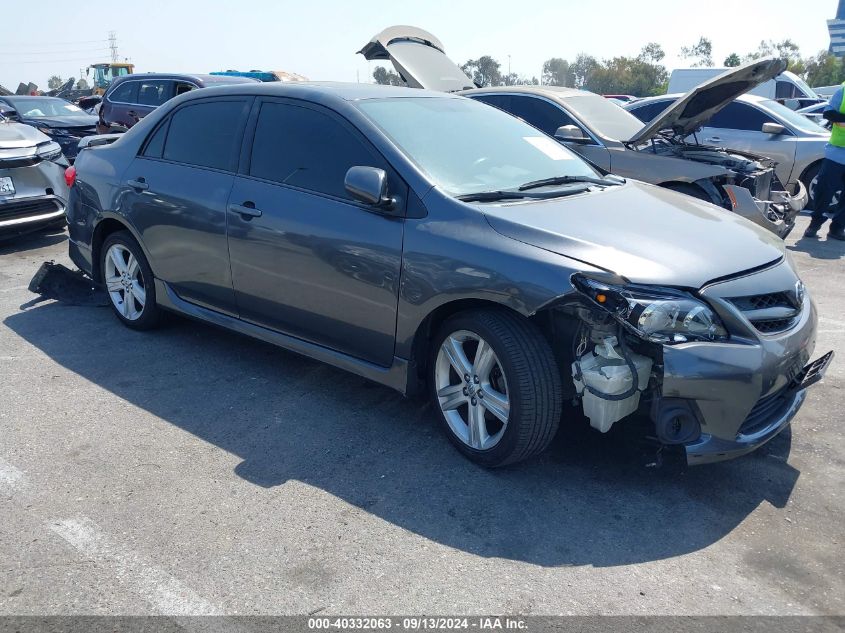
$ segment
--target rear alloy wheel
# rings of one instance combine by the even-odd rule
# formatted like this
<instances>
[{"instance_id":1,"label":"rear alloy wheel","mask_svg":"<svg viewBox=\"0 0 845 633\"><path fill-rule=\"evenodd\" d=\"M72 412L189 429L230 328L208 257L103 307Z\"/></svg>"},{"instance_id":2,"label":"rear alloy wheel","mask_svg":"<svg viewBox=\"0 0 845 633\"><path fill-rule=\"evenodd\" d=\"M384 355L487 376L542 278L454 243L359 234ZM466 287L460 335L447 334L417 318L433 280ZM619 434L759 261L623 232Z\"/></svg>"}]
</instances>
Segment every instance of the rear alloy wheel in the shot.
<instances>
[{"instance_id":1,"label":"rear alloy wheel","mask_svg":"<svg viewBox=\"0 0 845 633\"><path fill-rule=\"evenodd\" d=\"M120 231L109 236L103 246L102 273L105 286L115 313L124 324L135 329L143 330L155 327L159 319L159 310L155 303L155 292L153 284L153 276L148 264L138 244L128 232Z\"/></svg>"},{"instance_id":2,"label":"rear alloy wheel","mask_svg":"<svg viewBox=\"0 0 845 633\"><path fill-rule=\"evenodd\" d=\"M450 438L460 451L477 463L490 467L521 461L545 449L557 430L561 413L561 389L559 369L547 342L537 328L519 315L487 310L460 314L448 320L440 331L431 363L432 399Z\"/></svg>"}]
</instances>

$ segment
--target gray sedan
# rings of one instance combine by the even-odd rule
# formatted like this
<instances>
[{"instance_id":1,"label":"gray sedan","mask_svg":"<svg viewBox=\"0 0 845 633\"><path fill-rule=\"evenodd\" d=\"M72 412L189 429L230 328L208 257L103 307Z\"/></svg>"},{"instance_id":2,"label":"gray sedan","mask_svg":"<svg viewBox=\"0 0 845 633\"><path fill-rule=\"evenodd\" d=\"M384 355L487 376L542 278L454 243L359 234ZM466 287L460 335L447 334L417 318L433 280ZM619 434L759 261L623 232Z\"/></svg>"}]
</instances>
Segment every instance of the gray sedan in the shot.
<instances>
[{"instance_id":1,"label":"gray sedan","mask_svg":"<svg viewBox=\"0 0 845 633\"><path fill-rule=\"evenodd\" d=\"M71 259L106 288L117 318L130 328L153 329L164 309L207 321L335 365L408 394L427 393L446 434L465 456L485 466L500 466L533 456L548 447L561 421L585 418L602 433L641 410L661 443L684 450L690 464L726 459L751 451L784 429L802 406L809 387L822 376L832 353L809 365L816 338L817 312L785 253L784 242L758 226L694 198L643 183L602 176L575 153L515 117L476 101L442 93L384 86L276 83L233 86L190 92L164 104L112 144L83 148L76 161L68 211Z\"/></svg>"},{"instance_id":2,"label":"gray sedan","mask_svg":"<svg viewBox=\"0 0 845 633\"><path fill-rule=\"evenodd\" d=\"M831 132L806 117L770 99L753 95L742 95L722 109L703 125L698 135L701 141L711 145L753 152L770 157L777 162L776 172L780 180L785 183L800 181L808 191L818 171ZM641 99L623 106L643 122L651 121L683 95L674 94Z\"/></svg>"}]
</instances>

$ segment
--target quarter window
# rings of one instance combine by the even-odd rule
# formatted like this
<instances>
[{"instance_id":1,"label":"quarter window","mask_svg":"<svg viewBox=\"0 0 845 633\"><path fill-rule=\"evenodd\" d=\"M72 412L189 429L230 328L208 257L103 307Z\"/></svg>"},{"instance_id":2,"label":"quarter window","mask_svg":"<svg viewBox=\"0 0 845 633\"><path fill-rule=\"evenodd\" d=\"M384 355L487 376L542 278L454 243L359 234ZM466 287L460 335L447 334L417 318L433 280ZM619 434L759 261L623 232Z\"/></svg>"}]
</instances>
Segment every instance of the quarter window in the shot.
<instances>
[{"instance_id":1,"label":"quarter window","mask_svg":"<svg viewBox=\"0 0 845 633\"><path fill-rule=\"evenodd\" d=\"M229 170L234 170L240 146L242 121L246 114L246 102L241 100L211 101L188 105L177 110L171 117L162 157L166 160L195 166Z\"/></svg>"},{"instance_id":2,"label":"quarter window","mask_svg":"<svg viewBox=\"0 0 845 633\"><path fill-rule=\"evenodd\" d=\"M154 158L161 158L162 156L168 126L166 122L164 124L160 125L149 139L146 146L143 151L143 156Z\"/></svg>"},{"instance_id":3,"label":"quarter window","mask_svg":"<svg viewBox=\"0 0 845 633\"><path fill-rule=\"evenodd\" d=\"M256 127L250 162L250 175L256 177L338 197L352 199L343 186L346 173L351 166L371 166L385 168L383 163L353 132L332 116L309 108L276 103L264 103L261 107Z\"/></svg>"}]
</instances>

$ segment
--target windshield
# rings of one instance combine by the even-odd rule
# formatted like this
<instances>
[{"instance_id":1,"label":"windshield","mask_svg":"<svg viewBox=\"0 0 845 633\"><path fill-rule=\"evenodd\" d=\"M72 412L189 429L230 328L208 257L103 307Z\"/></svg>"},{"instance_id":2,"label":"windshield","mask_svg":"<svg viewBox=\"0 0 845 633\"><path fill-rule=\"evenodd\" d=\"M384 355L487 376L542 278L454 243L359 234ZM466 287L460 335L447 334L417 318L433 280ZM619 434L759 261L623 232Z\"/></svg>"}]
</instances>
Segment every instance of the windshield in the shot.
<instances>
[{"instance_id":1,"label":"windshield","mask_svg":"<svg viewBox=\"0 0 845 633\"><path fill-rule=\"evenodd\" d=\"M802 79L798 76L788 72L791 79L799 88L804 94L804 96L811 98L818 98L818 96L812 88ZM783 73L786 75L787 73Z\"/></svg>"},{"instance_id":2,"label":"windshield","mask_svg":"<svg viewBox=\"0 0 845 633\"><path fill-rule=\"evenodd\" d=\"M589 127L603 137L614 140L627 141L643 128L643 123L636 117L624 109L619 105L604 97L589 93L565 97L564 102L569 109Z\"/></svg>"},{"instance_id":3,"label":"windshield","mask_svg":"<svg viewBox=\"0 0 845 633\"><path fill-rule=\"evenodd\" d=\"M64 116L80 114L84 114L83 110L76 106L64 100L55 98L26 98L24 99L8 99L9 103L14 107L19 116L34 118Z\"/></svg>"},{"instance_id":4,"label":"windshield","mask_svg":"<svg viewBox=\"0 0 845 633\"><path fill-rule=\"evenodd\" d=\"M483 103L464 98L412 97L406 98L363 100L357 104L367 117L395 142L407 156L437 184L452 195L459 196L481 192L514 189L527 182L560 176L597 176L596 172L577 156L550 137L520 120Z\"/></svg>"},{"instance_id":5,"label":"windshield","mask_svg":"<svg viewBox=\"0 0 845 633\"><path fill-rule=\"evenodd\" d=\"M801 131L813 134L829 134L829 131L803 115L773 100L765 100L760 103L763 107L772 112L787 123L792 127Z\"/></svg>"}]
</instances>

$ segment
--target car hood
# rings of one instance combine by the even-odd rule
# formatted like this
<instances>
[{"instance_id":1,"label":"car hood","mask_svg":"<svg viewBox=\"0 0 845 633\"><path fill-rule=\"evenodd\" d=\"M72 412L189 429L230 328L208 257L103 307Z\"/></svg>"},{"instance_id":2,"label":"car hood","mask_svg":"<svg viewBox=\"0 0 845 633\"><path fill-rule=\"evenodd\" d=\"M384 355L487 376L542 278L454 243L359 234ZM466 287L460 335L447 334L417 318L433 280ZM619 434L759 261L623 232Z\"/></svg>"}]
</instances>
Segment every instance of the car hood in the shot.
<instances>
[{"instance_id":1,"label":"car hood","mask_svg":"<svg viewBox=\"0 0 845 633\"><path fill-rule=\"evenodd\" d=\"M450 59L446 55L442 43L431 33L412 26L396 25L385 29L373 37L358 53L363 55L368 60L390 60L396 70L410 87L450 92L477 87L469 77Z\"/></svg>"},{"instance_id":2,"label":"car hood","mask_svg":"<svg viewBox=\"0 0 845 633\"><path fill-rule=\"evenodd\" d=\"M51 140L47 136L32 126L10 121L4 121L0 123L0 150L5 149L28 148Z\"/></svg>"},{"instance_id":3,"label":"car hood","mask_svg":"<svg viewBox=\"0 0 845 633\"><path fill-rule=\"evenodd\" d=\"M96 116L85 114L73 115L57 117L39 117L35 118L29 117L22 117L28 124L40 127L45 127L54 129L65 128L83 128L94 127L98 120Z\"/></svg>"},{"instance_id":4,"label":"car hood","mask_svg":"<svg viewBox=\"0 0 845 633\"><path fill-rule=\"evenodd\" d=\"M514 204L478 204L494 230L513 239L613 272L635 283L691 288L700 288L710 281L750 270L780 260L784 254L783 242L771 233L735 214L695 198L636 181L627 184L565 198Z\"/></svg>"},{"instance_id":5,"label":"car hood","mask_svg":"<svg viewBox=\"0 0 845 633\"><path fill-rule=\"evenodd\" d=\"M767 58L748 63L727 71L701 84L684 95L628 140L629 143L638 144L649 140L664 130L671 130L677 135L683 137L692 133L700 127L716 113L739 96L751 90L760 84L773 78L785 70L787 65L783 59Z\"/></svg>"}]
</instances>

